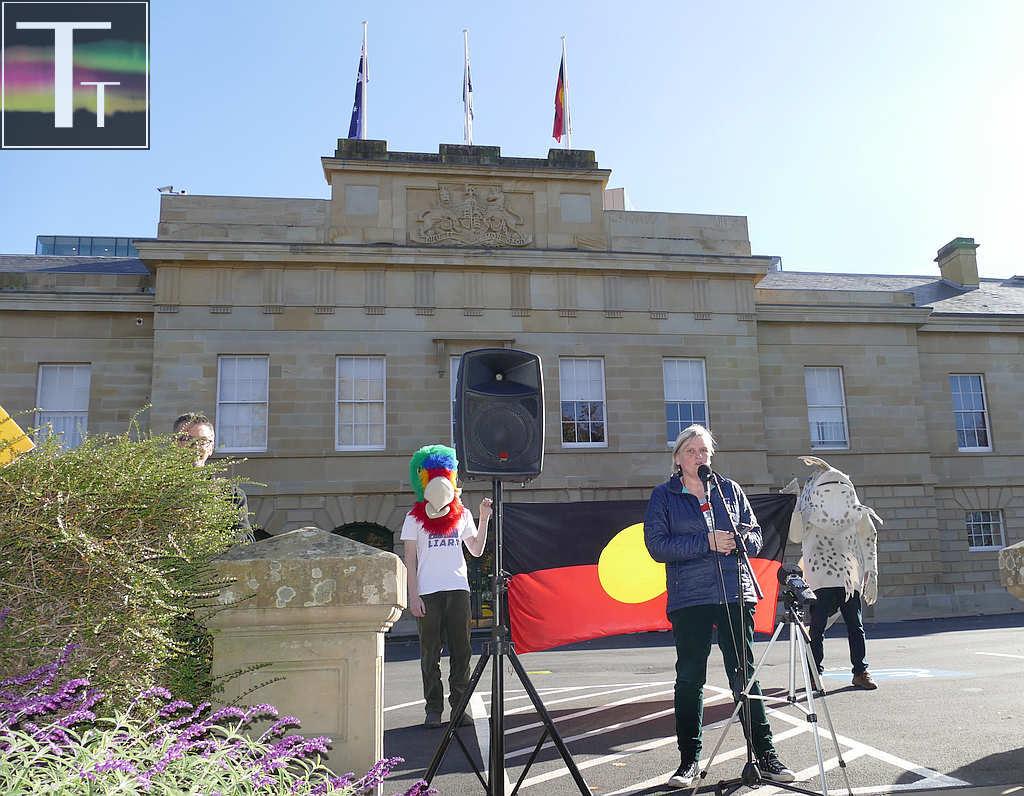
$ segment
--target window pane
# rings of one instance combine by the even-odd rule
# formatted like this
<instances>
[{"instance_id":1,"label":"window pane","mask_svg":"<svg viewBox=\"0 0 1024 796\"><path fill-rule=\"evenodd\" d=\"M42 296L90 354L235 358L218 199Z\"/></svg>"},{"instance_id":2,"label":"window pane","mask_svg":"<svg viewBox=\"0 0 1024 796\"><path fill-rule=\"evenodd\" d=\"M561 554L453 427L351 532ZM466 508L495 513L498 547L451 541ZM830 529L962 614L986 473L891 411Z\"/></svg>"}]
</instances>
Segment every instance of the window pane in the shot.
<instances>
[{"instance_id":1,"label":"window pane","mask_svg":"<svg viewBox=\"0 0 1024 796\"><path fill-rule=\"evenodd\" d=\"M672 359L663 361L664 371L665 395L667 401L696 401L703 402L705 395L705 388L703 366L703 360L692 360Z\"/></svg>"},{"instance_id":2,"label":"window pane","mask_svg":"<svg viewBox=\"0 0 1024 796\"><path fill-rule=\"evenodd\" d=\"M997 510L982 510L965 513L969 546L973 548L1000 548L1005 546L1005 540L1002 521L1002 512Z\"/></svg>"},{"instance_id":3,"label":"window pane","mask_svg":"<svg viewBox=\"0 0 1024 796\"><path fill-rule=\"evenodd\" d=\"M954 410L954 427L956 432L958 449L987 448L992 445L988 432L988 423L984 395L983 379L981 375L961 374L951 374L950 379L951 396Z\"/></svg>"},{"instance_id":4,"label":"window pane","mask_svg":"<svg viewBox=\"0 0 1024 796\"><path fill-rule=\"evenodd\" d=\"M559 360L559 382L560 396L564 398L569 398L574 396L576 391L573 381L574 371L574 360Z\"/></svg>"},{"instance_id":5,"label":"window pane","mask_svg":"<svg viewBox=\"0 0 1024 796\"><path fill-rule=\"evenodd\" d=\"M587 444L591 443L604 444L603 424L605 420L603 368L603 360L595 358L565 358L559 360L560 405L563 443ZM594 432L594 424L600 424L600 431Z\"/></svg>"},{"instance_id":6,"label":"window pane","mask_svg":"<svg viewBox=\"0 0 1024 796\"><path fill-rule=\"evenodd\" d=\"M52 434L58 436L62 445L66 448L74 448L80 444L87 430L87 414L44 412L39 412L36 422L41 428L40 435L44 437Z\"/></svg>"},{"instance_id":7,"label":"window pane","mask_svg":"<svg viewBox=\"0 0 1024 796\"><path fill-rule=\"evenodd\" d=\"M218 450L265 450L267 446L268 400L268 382L269 356L222 356L218 358L218 402L216 424Z\"/></svg>"},{"instance_id":8,"label":"window pane","mask_svg":"<svg viewBox=\"0 0 1024 796\"><path fill-rule=\"evenodd\" d=\"M385 359L381 357L337 357L338 386L338 420L339 428L336 435L338 447L369 447L384 448L386 435L385 414Z\"/></svg>"},{"instance_id":9,"label":"window pane","mask_svg":"<svg viewBox=\"0 0 1024 796\"><path fill-rule=\"evenodd\" d=\"M841 409L821 408L809 409L809 418L811 429L811 438L812 444L825 446L842 445L846 443L842 413Z\"/></svg>"},{"instance_id":10,"label":"window pane","mask_svg":"<svg viewBox=\"0 0 1024 796\"><path fill-rule=\"evenodd\" d=\"M351 360L339 357L337 370L338 376L338 400L351 400L354 396L354 383L352 373L352 365Z\"/></svg>"}]
</instances>

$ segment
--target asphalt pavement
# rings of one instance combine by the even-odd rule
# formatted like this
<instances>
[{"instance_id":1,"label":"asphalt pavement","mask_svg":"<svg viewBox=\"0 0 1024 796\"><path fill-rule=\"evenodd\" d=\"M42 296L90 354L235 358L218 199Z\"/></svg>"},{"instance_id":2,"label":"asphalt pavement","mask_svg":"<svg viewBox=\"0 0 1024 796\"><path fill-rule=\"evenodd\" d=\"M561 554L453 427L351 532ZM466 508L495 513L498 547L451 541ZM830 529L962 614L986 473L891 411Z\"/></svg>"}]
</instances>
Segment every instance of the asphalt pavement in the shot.
<instances>
[{"instance_id":1,"label":"asphalt pavement","mask_svg":"<svg viewBox=\"0 0 1024 796\"><path fill-rule=\"evenodd\" d=\"M799 661L801 644L790 642L788 626L774 641L759 635L754 651L763 693L776 698L766 703L780 759L798 773L797 787L815 793L950 792L1024 795L1024 613L942 620L924 620L868 625L868 662L879 689L865 692L852 686L845 627L840 620L825 636L825 695L807 700ZM600 639L519 657L590 792L607 796L672 793L665 783L678 764L672 705L675 653L670 633L656 632ZM406 758L393 772L384 793L399 793L423 776L442 739L444 730L426 729L416 640L395 638L387 641L385 671L385 755ZM730 720L733 707L719 651L713 647L709 661L704 714L703 788L739 778L747 758L740 722ZM431 784L444 796L488 793L474 771L474 765L487 779L491 666L489 661L469 706L475 725L457 730L466 752L454 741L449 747ZM511 663L504 661L505 786L492 792L507 794L522 776L544 727ZM582 790L549 739L525 773L519 790L525 794L578 794ZM490 634L476 631L473 646L477 655ZM764 796L779 789L764 784L756 789Z\"/></svg>"}]
</instances>

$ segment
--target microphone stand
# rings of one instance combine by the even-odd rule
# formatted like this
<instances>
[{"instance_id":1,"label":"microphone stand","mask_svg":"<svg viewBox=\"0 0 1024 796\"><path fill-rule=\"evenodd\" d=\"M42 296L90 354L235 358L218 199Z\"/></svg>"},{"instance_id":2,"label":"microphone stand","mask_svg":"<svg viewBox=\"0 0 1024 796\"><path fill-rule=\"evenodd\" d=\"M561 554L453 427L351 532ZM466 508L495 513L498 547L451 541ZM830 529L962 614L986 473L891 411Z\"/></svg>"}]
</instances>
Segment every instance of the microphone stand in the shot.
<instances>
[{"instance_id":1,"label":"microphone stand","mask_svg":"<svg viewBox=\"0 0 1024 796\"><path fill-rule=\"evenodd\" d=\"M737 585L739 629L738 638L734 635L733 644L737 660L737 669L734 673L739 690L734 690L734 694L741 705L742 719L746 745L747 761L738 780L720 781L716 788L716 794L731 793L743 786L755 787L763 783L762 775L754 759L750 706L747 692L747 657L745 643L745 612L743 606L743 574L746 570L758 600L763 599L764 595L753 570L745 548L744 539L739 533L727 506L725 513L735 544L734 554L737 558ZM717 530L718 523L711 499L710 485L712 480L720 497L722 492L718 476L709 466L701 465L707 468L707 475L703 478L707 501ZM696 791L714 760L714 753L711 759L694 784L692 793ZM728 617L728 600L723 591L723 597L726 601L726 614Z\"/></svg>"}]
</instances>

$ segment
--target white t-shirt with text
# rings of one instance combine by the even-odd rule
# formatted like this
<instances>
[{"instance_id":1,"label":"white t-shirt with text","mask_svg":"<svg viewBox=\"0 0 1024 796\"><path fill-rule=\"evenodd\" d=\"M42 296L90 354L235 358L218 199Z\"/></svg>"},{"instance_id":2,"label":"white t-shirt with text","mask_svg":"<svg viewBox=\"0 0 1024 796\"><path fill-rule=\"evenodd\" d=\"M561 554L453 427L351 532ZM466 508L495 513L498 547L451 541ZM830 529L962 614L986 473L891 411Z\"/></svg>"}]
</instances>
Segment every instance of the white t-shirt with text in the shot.
<instances>
[{"instance_id":1,"label":"white t-shirt with text","mask_svg":"<svg viewBox=\"0 0 1024 796\"><path fill-rule=\"evenodd\" d=\"M469 590L466 560L462 548L463 541L477 536L477 528L468 507L464 507L455 534L449 537L432 537L423 527L419 520L410 514L405 517L400 540L417 542L417 584L420 595L442 591Z\"/></svg>"}]
</instances>

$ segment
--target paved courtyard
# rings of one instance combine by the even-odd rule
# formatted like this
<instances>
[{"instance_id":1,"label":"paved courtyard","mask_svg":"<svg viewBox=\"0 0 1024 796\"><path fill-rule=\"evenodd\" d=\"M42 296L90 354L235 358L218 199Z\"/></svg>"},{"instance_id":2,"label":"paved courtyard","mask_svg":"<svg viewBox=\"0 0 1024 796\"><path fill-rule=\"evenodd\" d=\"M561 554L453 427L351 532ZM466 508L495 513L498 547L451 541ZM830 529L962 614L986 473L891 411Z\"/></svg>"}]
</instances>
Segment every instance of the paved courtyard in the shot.
<instances>
[{"instance_id":1,"label":"paved courtyard","mask_svg":"<svg viewBox=\"0 0 1024 796\"><path fill-rule=\"evenodd\" d=\"M846 793L841 758L854 793L1024 784L1024 613L998 616L869 625L868 659L879 688L871 693L852 688L843 622L829 630L825 648L825 705L816 699L819 735L828 791ZM669 633L649 633L598 640L520 657L592 793L620 796L670 791L664 784L678 764L672 710L674 651ZM407 759L395 769L386 793L398 792L422 777L444 732L422 728L423 708L416 639L388 640L385 670L385 754ZM722 745L709 770L705 785L739 776L746 758L741 727L727 721L733 711L719 651L713 648L705 696L703 765L726 729ZM822 792L813 727L804 710L783 701L767 705L780 758L798 773L798 786ZM508 792L520 777L543 728L511 665L505 665L505 740ZM550 741L529 769L519 789L528 794L571 794L580 792ZM755 643L755 660L761 663L759 678L765 693L785 698L789 692L790 644L785 633L766 654L768 636ZM476 724L457 731L479 767L487 768L491 671L488 665L470 705ZM432 784L443 794L485 793L459 745L453 741ZM838 753L826 717L831 716ZM795 697L806 707L801 687ZM477 651L487 635L474 639ZM761 786L760 795L777 789Z\"/></svg>"}]
</instances>

